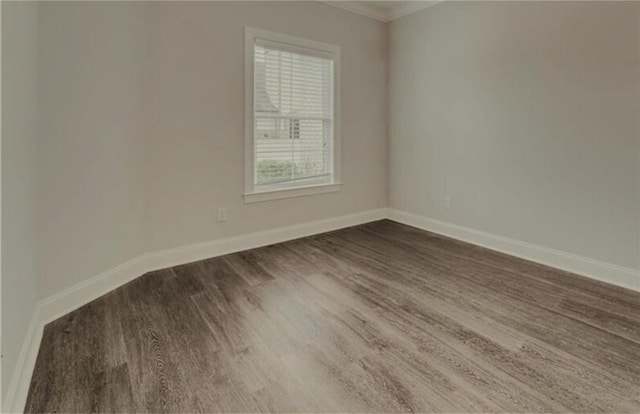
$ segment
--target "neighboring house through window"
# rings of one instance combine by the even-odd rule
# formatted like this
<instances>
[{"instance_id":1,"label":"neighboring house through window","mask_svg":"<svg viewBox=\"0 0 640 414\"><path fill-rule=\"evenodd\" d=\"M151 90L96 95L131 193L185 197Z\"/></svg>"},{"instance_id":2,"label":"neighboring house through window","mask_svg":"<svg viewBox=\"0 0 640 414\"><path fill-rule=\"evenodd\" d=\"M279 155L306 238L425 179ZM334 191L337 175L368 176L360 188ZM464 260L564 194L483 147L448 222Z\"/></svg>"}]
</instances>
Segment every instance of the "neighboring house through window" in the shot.
<instances>
[{"instance_id":1,"label":"neighboring house through window","mask_svg":"<svg viewBox=\"0 0 640 414\"><path fill-rule=\"evenodd\" d=\"M339 190L339 149L340 139L339 129L338 80L340 56L340 47L256 29L247 28L245 33L246 39L246 117L245 202L250 202L327 192Z\"/></svg>"}]
</instances>

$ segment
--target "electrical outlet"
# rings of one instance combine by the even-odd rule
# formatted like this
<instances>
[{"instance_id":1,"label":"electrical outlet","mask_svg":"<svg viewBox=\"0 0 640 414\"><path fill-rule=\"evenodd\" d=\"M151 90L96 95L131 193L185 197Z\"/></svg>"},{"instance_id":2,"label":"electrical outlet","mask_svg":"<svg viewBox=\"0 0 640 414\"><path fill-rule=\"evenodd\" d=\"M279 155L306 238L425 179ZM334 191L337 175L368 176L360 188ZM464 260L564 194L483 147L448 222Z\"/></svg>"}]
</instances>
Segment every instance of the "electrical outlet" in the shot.
<instances>
[{"instance_id":1,"label":"electrical outlet","mask_svg":"<svg viewBox=\"0 0 640 414\"><path fill-rule=\"evenodd\" d=\"M217 221L220 222L226 222L228 219L228 212L227 208L219 208L217 214Z\"/></svg>"},{"instance_id":2,"label":"electrical outlet","mask_svg":"<svg viewBox=\"0 0 640 414\"><path fill-rule=\"evenodd\" d=\"M449 195L445 195L444 200L444 204L446 209L447 208L448 209L452 207L452 197Z\"/></svg>"}]
</instances>

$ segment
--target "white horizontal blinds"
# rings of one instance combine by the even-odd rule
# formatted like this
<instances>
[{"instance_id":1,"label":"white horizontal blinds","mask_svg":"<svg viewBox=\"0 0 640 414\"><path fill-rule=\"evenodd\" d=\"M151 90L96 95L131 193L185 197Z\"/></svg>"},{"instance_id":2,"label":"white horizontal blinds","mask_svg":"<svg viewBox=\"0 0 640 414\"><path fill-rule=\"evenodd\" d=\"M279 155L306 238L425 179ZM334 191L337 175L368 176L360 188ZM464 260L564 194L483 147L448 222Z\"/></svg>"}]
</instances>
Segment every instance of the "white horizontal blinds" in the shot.
<instances>
[{"instance_id":1,"label":"white horizontal blinds","mask_svg":"<svg viewBox=\"0 0 640 414\"><path fill-rule=\"evenodd\" d=\"M319 183L331 181L333 168L333 59L330 53L255 39L254 52L254 185L262 185Z\"/></svg>"}]
</instances>

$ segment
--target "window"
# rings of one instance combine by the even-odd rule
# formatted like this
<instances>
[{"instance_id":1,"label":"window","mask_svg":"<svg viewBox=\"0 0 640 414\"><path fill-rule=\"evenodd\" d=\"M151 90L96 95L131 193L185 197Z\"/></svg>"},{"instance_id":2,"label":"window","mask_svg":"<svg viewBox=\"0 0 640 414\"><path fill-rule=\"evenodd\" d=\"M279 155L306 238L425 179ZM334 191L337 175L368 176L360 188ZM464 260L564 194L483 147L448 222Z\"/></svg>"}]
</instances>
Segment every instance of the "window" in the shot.
<instances>
[{"instance_id":1,"label":"window","mask_svg":"<svg viewBox=\"0 0 640 414\"><path fill-rule=\"evenodd\" d=\"M340 189L339 174L339 112L338 108L340 47L256 29L247 28L245 33L246 87L245 164L245 202L252 202L337 191Z\"/></svg>"}]
</instances>

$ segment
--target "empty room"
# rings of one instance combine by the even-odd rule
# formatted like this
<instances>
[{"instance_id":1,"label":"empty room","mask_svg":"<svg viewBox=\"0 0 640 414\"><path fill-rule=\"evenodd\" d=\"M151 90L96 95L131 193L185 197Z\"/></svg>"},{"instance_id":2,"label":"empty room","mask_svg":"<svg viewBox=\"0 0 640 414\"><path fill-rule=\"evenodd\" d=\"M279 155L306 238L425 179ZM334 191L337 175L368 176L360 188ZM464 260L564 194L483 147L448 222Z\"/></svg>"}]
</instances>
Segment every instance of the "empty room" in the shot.
<instances>
[{"instance_id":1,"label":"empty room","mask_svg":"<svg viewBox=\"0 0 640 414\"><path fill-rule=\"evenodd\" d=\"M640 413L640 1L190 1L1 1L1 411L35 413L143 412L156 413Z\"/></svg>"}]
</instances>

